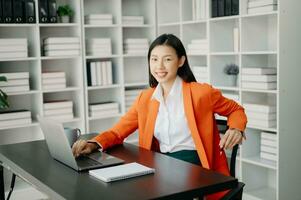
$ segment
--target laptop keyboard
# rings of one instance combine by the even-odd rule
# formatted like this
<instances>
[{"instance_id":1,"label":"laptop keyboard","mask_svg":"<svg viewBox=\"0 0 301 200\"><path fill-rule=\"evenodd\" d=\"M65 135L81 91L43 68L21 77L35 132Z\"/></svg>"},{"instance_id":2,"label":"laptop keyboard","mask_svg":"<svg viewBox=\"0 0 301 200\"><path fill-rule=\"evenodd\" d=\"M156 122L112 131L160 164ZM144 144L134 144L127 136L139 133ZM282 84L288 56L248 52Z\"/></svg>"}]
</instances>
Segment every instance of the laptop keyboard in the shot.
<instances>
[{"instance_id":1,"label":"laptop keyboard","mask_svg":"<svg viewBox=\"0 0 301 200\"><path fill-rule=\"evenodd\" d=\"M102 164L96 161L91 159L91 158L85 156L81 156L77 158L76 159L76 160L78 167L83 168L90 166L93 166L100 165Z\"/></svg>"}]
</instances>

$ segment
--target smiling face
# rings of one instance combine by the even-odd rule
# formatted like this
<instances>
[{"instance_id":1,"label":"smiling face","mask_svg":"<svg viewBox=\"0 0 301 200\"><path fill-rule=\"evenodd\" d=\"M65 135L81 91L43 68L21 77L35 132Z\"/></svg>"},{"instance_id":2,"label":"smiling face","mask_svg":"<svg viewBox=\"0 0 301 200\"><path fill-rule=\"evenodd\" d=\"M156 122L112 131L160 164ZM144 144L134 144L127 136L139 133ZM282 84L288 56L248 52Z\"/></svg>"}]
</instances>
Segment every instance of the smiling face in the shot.
<instances>
[{"instance_id":1,"label":"smiling face","mask_svg":"<svg viewBox=\"0 0 301 200\"><path fill-rule=\"evenodd\" d=\"M176 78L178 69L180 67L184 64L185 58L183 55L180 59L177 55L175 49L169 46L165 45L158 45L151 51L149 65L150 63L150 71L153 76L160 84L169 86L173 84L173 83Z\"/></svg>"}]
</instances>

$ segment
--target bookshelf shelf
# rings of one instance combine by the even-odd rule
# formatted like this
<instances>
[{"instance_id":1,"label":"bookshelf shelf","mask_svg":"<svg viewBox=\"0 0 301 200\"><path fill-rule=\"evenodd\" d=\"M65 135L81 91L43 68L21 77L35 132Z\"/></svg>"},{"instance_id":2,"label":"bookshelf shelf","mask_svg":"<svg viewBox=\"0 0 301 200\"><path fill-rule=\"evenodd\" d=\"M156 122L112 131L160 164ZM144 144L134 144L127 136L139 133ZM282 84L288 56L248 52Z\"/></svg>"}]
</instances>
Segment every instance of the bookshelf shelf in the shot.
<instances>
[{"instance_id":1,"label":"bookshelf shelf","mask_svg":"<svg viewBox=\"0 0 301 200\"><path fill-rule=\"evenodd\" d=\"M251 125L247 125L247 128L259 130L266 131L274 132L278 132L279 131L275 128L269 128L257 126Z\"/></svg>"},{"instance_id":2,"label":"bookshelf shelf","mask_svg":"<svg viewBox=\"0 0 301 200\"><path fill-rule=\"evenodd\" d=\"M250 190L246 190L244 193L244 195L246 198L247 199L249 198L253 200L275 200L277 198L276 195L276 189L274 188L269 187L265 187L263 188Z\"/></svg>"},{"instance_id":3,"label":"bookshelf shelf","mask_svg":"<svg viewBox=\"0 0 301 200\"><path fill-rule=\"evenodd\" d=\"M123 87L119 84L113 84L113 85L99 86L90 86L89 85L88 90L93 90L104 89L115 88L119 88Z\"/></svg>"},{"instance_id":4,"label":"bookshelf shelf","mask_svg":"<svg viewBox=\"0 0 301 200\"><path fill-rule=\"evenodd\" d=\"M25 24L0 24L0 28L11 27L35 27L38 25L36 23L30 24L32 23L28 24L24 23Z\"/></svg>"},{"instance_id":5,"label":"bookshelf shelf","mask_svg":"<svg viewBox=\"0 0 301 200\"><path fill-rule=\"evenodd\" d=\"M80 25L77 23L45 23L43 24L38 24L39 27L55 27L53 28L58 27L77 27Z\"/></svg>"},{"instance_id":6,"label":"bookshelf shelf","mask_svg":"<svg viewBox=\"0 0 301 200\"><path fill-rule=\"evenodd\" d=\"M86 59L91 59L89 60L96 59L102 59L117 58L122 56L120 55L116 55L102 56L94 56L86 55Z\"/></svg>"},{"instance_id":7,"label":"bookshelf shelf","mask_svg":"<svg viewBox=\"0 0 301 200\"><path fill-rule=\"evenodd\" d=\"M166 23L158 24L158 27L165 27L172 26L176 26L182 24L179 22L172 22L170 23Z\"/></svg>"},{"instance_id":8,"label":"bookshelf shelf","mask_svg":"<svg viewBox=\"0 0 301 200\"><path fill-rule=\"evenodd\" d=\"M220 56L235 55L239 55L239 52L210 52L210 55L215 56Z\"/></svg>"},{"instance_id":9,"label":"bookshelf shelf","mask_svg":"<svg viewBox=\"0 0 301 200\"><path fill-rule=\"evenodd\" d=\"M224 21L229 20L238 19L241 17L237 15L233 15L235 16L231 16L219 17L211 18L208 20L212 22L219 21Z\"/></svg>"},{"instance_id":10,"label":"bookshelf shelf","mask_svg":"<svg viewBox=\"0 0 301 200\"><path fill-rule=\"evenodd\" d=\"M207 23L207 20L205 19L201 20L197 20L185 21L182 22L183 25L188 24L198 24Z\"/></svg>"},{"instance_id":11,"label":"bookshelf shelf","mask_svg":"<svg viewBox=\"0 0 301 200\"><path fill-rule=\"evenodd\" d=\"M86 24L85 23L84 28L119 28L122 26L118 24L104 25L96 25L90 24Z\"/></svg>"},{"instance_id":12,"label":"bookshelf shelf","mask_svg":"<svg viewBox=\"0 0 301 200\"><path fill-rule=\"evenodd\" d=\"M125 83L125 87L132 87L147 86L148 84L148 82L136 82L134 83Z\"/></svg>"},{"instance_id":13,"label":"bookshelf shelf","mask_svg":"<svg viewBox=\"0 0 301 200\"><path fill-rule=\"evenodd\" d=\"M252 14L247 14L240 16L243 18L248 18L261 16L276 15L278 14L278 11L273 11L271 12L264 13Z\"/></svg>"},{"instance_id":14,"label":"bookshelf shelf","mask_svg":"<svg viewBox=\"0 0 301 200\"><path fill-rule=\"evenodd\" d=\"M264 167L274 170L278 169L277 168L277 163L273 161L268 161L270 160L263 159L258 156L252 156L254 157L250 157L242 158L242 162L249 163L251 164L260 166Z\"/></svg>"},{"instance_id":15,"label":"bookshelf shelf","mask_svg":"<svg viewBox=\"0 0 301 200\"><path fill-rule=\"evenodd\" d=\"M127 25L125 24L121 26L124 28L151 28L155 26L155 25L150 24L136 25Z\"/></svg>"},{"instance_id":16,"label":"bookshelf shelf","mask_svg":"<svg viewBox=\"0 0 301 200\"><path fill-rule=\"evenodd\" d=\"M272 54L277 55L277 51L250 51L248 52L241 52L242 55L270 55L268 54L274 55Z\"/></svg>"},{"instance_id":17,"label":"bookshelf shelf","mask_svg":"<svg viewBox=\"0 0 301 200\"><path fill-rule=\"evenodd\" d=\"M266 90L252 89L246 89L242 88L241 91L245 92L249 92L262 93L266 93L277 94L278 92L278 90Z\"/></svg>"}]
</instances>

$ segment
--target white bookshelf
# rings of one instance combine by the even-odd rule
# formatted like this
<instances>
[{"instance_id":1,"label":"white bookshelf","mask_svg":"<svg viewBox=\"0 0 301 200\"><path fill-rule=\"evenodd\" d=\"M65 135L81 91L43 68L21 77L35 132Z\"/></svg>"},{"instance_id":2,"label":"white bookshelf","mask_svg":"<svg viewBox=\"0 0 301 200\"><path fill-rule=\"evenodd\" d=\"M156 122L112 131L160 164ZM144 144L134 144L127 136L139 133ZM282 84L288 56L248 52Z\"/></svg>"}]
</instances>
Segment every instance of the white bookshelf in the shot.
<instances>
[{"instance_id":1,"label":"white bookshelf","mask_svg":"<svg viewBox=\"0 0 301 200\"><path fill-rule=\"evenodd\" d=\"M224 93L239 95L239 103L265 103L277 106L277 127L262 127L255 125L247 125L246 133L247 139L240 148L236 166L237 177L246 184L244 191L244 199L268 200L293 199L301 198L298 188L301 183L298 168L301 163L298 154L298 142L301 138L296 124L299 118L300 108L299 103L301 99L300 94L295 93L293 88L299 85L298 81L301 70L297 66L301 58L297 55L300 50L300 37L301 29L297 24L289 23L300 16L297 8L301 2L278 0L278 10L266 13L248 14L247 9L248 0L240 0L240 15L211 18L211 1L207 0L206 9L206 19L192 20L192 0L157 0L158 34L167 33L172 33L178 36L183 42L187 51L187 44L193 39L207 39L209 43L209 52L196 55L187 54L191 66L196 65L207 66L209 70L209 82ZM232 85L223 71L223 66L230 63L238 64L240 71L244 67L256 66L273 67L277 69L277 89L269 90L251 89L241 88L241 74L238 75L238 82L236 86ZM260 158L260 134L263 130L277 134L278 144L278 161L272 161ZM234 51L233 27L239 28L239 51ZM167 8L175 12L166 12Z\"/></svg>"},{"instance_id":2,"label":"white bookshelf","mask_svg":"<svg viewBox=\"0 0 301 200\"><path fill-rule=\"evenodd\" d=\"M192 39L207 39L209 45L208 52L187 55L191 66L199 65L208 67L209 83L226 93L238 95L240 103L271 103L277 106L277 126L268 128L248 125L246 130L247 140L240 149L236 167L237 177L246 184L244 191L244 199L297 199L300 195L297 190L301 183L298 174L301 162L298 155L300 136L295 119L299 118L301 97L294 88L298 87L300 70L298 66L301 61L300 53L300 25L289 22L295 22L297 18L301 18L298 10L301 6L299 1L287 0L278 0L278 10L272 12L247 15L247 0L240 0L240 15L215 18L211 18L211 9L210 0L207 0L205 19L194 19L192 9L193 0L82 0L78 1L66 0L57 0L58 5L68 3L76 11L71 23L43 24L38 22L34 24L0 24L0 38L28 38L28 58L0 59L0 72L30 72L30 91L10 93L9 98L11 109L29 109L32 113L32 124L0 128L0 144L4 144L44 139L35 116L39 114L43 116L43 102L47 100L58 100L67 99L73 101L74 119L63 121L64 126L81 128L82 133L103 131L111 127L126 112L125 99L125 90L145 88L148 84L147 54L125 54L124 49L124 40L128 38L148 38L150 43L157 35L164 33L173 33L182 40L186 49ZM239 73L237 86L233 85L223 72L223 65L233 63L238 64L240 71L244 67L255 65L261 65L277 68L277 89L271 90L245 89L241 87L241 77ZM42 47L43 39L49 37L81 37L81 56L72 56L49 57L43 55ZM112 61L113 75L113 85L87 86L87 63L91 61L104 61ZM260 131L269 131L277 134L278 144L278 161L274 162L261 159L259 155L260 149ZM111 38L112 44L112 55L104 56L87 55L86 50L86 39L95 37ZM42 90L41 72L45 71L64 71L66 75L67 87L63 89L51 90ZM88 104L107 101L115 101L119 103L120 113L101 117L89 117ZM113 14L113 25L97 25L85 24L84 16L90 14ZM144 16L144 25L128 25L122 23L122 16ZM234 52L233 31L234 26L238 28L240 37L239 50ZM136 131L127 141L136 144L138 136ZM36 0L36 13L39 7Z\"/></svg>"},{"instance_id":3,"label":"white bookshelf","mask_svg":"<svg viewBox=\"0 0 301 200\"><path fill-rule=\"evenodd\" d=\"M82 12L81 23L83 24L82 28L83 38L83 53L84 79L85 103L85 110L88 110L89 103L105 102L110 101L118 102L120 113L116 114L98 117L90 117L88 112L85 113L86 123L86 132L99 132L111 127L126 111L125 106L124 91L129 88L138 88L147 86L148 81L147 58L147 54L126 54L124 51L124 40L128 38L147 38L151 42L156 37L156 19L155 10L156 0L81 0ZM87 81L87 75L86 66L88 62L93 61L103 61L101 60L111 61L113 69L113 85L97 86L88 86ZM104 56L100 57L88 55L86 52L85 40L93 37L106 38L111 38L112 46L112 55ZM101 25L85 24L84 16L90 14L112 14L113 18L113 24L105 25ZM137 25L122 24L122 16L143 16L145 24ZM135 135L127 142L137 142L138 137Z\"/></svg>"}]
</instances>

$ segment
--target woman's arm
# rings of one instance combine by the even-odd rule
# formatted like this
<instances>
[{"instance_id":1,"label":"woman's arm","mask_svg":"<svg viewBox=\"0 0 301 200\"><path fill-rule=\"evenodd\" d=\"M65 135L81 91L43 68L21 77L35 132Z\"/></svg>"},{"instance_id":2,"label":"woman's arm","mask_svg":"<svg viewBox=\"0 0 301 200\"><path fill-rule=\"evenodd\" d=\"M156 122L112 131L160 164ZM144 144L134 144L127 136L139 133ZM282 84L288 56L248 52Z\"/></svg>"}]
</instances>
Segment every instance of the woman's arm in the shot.
<instances>
[{"instance_id":1,"label":"woman's arm","mask_svg":"<svg viewBox=\"0 0 301 200\"><path fill-rule=\"evenodd\" d=\"M92 139L101 145L102 149L106 149L112 146L119 144L121 144L126 137L127 137L132 133L138 128L138 112L137 112L139 101L141 97L142 93L140 93L140 94L136 99L132 106L130 108L128 112L110 129L106 131L101 133L97 136Z\"/></svg>"}]
</instances>

